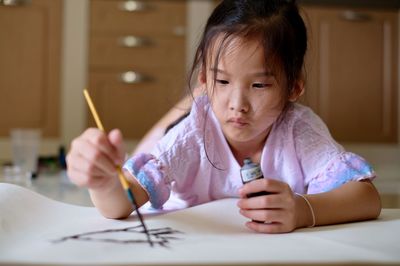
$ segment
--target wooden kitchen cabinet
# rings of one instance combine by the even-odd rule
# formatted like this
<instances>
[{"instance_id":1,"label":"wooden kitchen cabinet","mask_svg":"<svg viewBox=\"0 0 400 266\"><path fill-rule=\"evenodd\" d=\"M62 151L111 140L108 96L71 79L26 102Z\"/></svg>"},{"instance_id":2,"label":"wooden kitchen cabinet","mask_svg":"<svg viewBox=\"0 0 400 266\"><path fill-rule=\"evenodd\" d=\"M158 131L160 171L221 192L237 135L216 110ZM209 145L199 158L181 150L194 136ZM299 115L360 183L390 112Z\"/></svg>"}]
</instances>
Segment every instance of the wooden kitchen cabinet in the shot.
<instances>
[{"instance_id":1,"label":"wooden kitchen cabinet","mask_svg":"<svg viewBox=\"0 0 400 266\"><path fill-rule=\"evenodd\" d=\"M306 70L307 74L306 94L304 102L313 108L327 124L334 138L342 142L397 142L397 119L398 64L398 15L397 10L380 10L303 6L305 20L308 26L309 38L309 52L307 58Z\"/></svg>"},{"instance_id":2,"label":"wooden kitchen cabinet","mask_svg":"<svg viewBox=\"0 0 400 266\"><path fill-rule=\"evenodd\" d=\"M60 75L60 63L62 4L62 0L33 0L31 1L0 1L0 132L0 136L8 138L10 129L18 127L41 128L44 137L59 137ZM9 5L15 2L17 5Z\"/></svg>"},{"instance_id":3,"label":"wooden kitchen cabinet","mask_svg":"<svg viewBox=\"0 0 400 266\"><path fill-rule=\"evenodd\" d=\"M90 0L89 76L89 90L104 124L107 129L118 128L122 130L125 138L135 140L139 139L183 96L185 85L185 38L186 16L186 1L172 1L156 0L134 1ZM94 121L88 112L88 126L94 126Z\"/></svg>"}]
</instances>

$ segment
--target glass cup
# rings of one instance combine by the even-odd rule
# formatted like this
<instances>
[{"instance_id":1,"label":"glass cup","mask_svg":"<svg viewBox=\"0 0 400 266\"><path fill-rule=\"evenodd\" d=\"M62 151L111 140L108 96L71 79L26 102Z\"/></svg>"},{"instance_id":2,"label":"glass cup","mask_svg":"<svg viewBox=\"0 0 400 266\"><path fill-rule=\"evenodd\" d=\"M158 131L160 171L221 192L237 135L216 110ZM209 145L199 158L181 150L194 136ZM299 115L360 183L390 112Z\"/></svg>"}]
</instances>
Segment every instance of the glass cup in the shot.
<instances>
[{"instance_id":1,"label":"glass cup","mask_svg":"<svg viewBox=\"0 0 400 266\"><path fill-rule=\"evenodd\" d=\"M14 168L19 169L22 175L24 175L29 178L37 176L38 164L38 157L41 138L41 130L32 128L14 128L16 129L11 129L10 134L11 140L12 160Z\"/></svg>"}]
</instances>

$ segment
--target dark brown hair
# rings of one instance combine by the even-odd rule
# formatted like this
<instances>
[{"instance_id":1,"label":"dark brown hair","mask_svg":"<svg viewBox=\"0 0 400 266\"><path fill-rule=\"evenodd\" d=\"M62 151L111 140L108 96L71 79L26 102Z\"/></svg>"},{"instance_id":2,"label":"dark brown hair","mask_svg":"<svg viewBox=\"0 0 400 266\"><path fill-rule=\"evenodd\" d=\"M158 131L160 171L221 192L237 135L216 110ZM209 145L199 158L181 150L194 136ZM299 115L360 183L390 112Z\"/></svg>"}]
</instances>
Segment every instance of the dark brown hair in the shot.
<instances>
[{"instance_id":1,"label":"dark brown hair","mask_svg":"<svg viewBox=\"0 0 400 266\"><path fill-rule=\"evenodd\" d=\"M189 88L191 88L192 81L199 71L206 73L206 68L209 59L210 51L215 43L216 39L222 36L222 40L219 45L213 68L217 69L218 62L223 51L233 38L239 37L245 40L258 40L263 48L266 66L271 67L273 72L278 78L278 82L284 85L286 97L290 95L297 80L302 77L304 58L307 48L307 34L305 25L299 13L298 7L295 1L285 0L224 0L214 10L208 20L203 34L195 55L194 61L189 76ZM213 80L215 81L216 73L214 72Z\"/></svg>"}]
</instances>

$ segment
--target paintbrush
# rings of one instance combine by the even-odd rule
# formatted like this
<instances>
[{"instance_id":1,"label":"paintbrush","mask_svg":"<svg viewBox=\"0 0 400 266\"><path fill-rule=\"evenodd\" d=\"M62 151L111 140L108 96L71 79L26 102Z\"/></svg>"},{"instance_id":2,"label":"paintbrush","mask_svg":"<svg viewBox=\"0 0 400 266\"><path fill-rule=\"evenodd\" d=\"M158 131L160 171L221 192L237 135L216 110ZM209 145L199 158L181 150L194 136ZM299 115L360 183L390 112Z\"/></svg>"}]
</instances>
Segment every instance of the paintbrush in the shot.
<instances>
[{"instance_id":1,"label":"paintbrush","mask_svg":"<svg viewBox=\"0 0 400 266\"><path fill-rule=\"evenodd\" d=\"M151 240L150 235L144 222L144 220L140 212L136 201L132 191L126 178L124 175L120 165L117 165L116 167L118 174L119 179L122 186L126 192L129 200L133 205L136 211L139 218L141 224L147 237L148 241L152 247L153 244ZM96 124L98 128L99 129L104 132L105 132L104 128L99 118L98 114L89 94L87 90L85 88L83 92L85 97L85 98L93 116Z\"/></svg>"}]
</instances>

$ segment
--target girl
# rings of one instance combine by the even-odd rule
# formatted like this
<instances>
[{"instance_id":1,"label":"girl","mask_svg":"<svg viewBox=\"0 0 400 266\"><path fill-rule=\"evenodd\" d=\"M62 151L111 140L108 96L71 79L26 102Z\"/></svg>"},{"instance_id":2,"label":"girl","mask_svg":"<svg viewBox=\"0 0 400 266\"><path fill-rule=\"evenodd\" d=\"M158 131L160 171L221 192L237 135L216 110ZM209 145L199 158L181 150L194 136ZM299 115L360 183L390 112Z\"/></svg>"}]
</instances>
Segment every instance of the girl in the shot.
<instances>
[{"instance_id":1,"label":"girl","mask_svg":"<svg viewBox=\"0 0 400 266\"><path fill-rule=\"evenodd\" d=\"M381 209L379 196L371 180L376 176L369 165L360 157L346 151L332 139L325 125L310 109L295 102L305 89L302 71L307 44L306 28L294 1L278 0L225 0L210 15L196 55L190 78L197 73L199 88L203 95L195 98L189 115L169 131L160 141L151 153L139 153L125 161L124 169L139 205L149 201L154 208L167 208L191 206L227 197L240 197L237 210L250 220L245 224L252 230L265 233L289 232L301 227L330 224L377 218ZM104 216L112 218L126 218L133 210L118 180L114 165L123 163L122 135L119 130L113 130L107 135L96 129L89 129L72 142L68 158L68 174L74 183L88 187L94 204ZM239 169L247 157L260 164L265 178L242 185ZM270 192L266 195L248 198L247 193Z\"/></svg>"}]
</instances>

